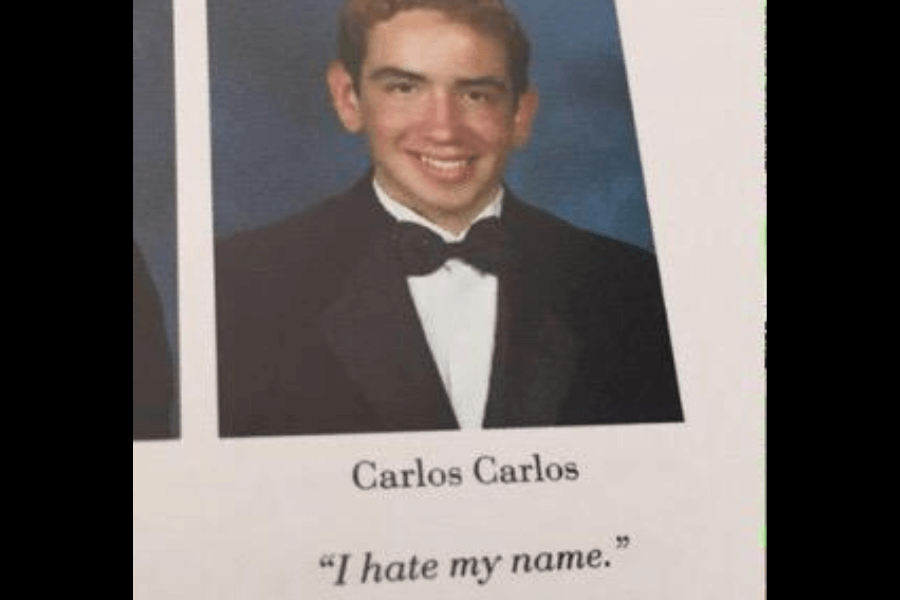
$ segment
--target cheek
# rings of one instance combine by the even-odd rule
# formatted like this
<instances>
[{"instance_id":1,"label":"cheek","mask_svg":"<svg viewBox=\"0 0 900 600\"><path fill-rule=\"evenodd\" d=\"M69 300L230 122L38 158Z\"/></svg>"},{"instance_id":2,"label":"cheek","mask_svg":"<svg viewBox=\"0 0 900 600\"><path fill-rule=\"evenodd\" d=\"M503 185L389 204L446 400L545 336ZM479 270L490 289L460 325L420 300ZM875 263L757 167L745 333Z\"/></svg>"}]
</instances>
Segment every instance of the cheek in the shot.
<instances>
[{"instance_id":1,"label":"cheek","mask_svg":"<svg viewBox=\"0 0 900 600\"><path fill-rule=\"evenodd\" d=\"M513 129L512 123L505 111L486 109L472 114L468 120L469 131L480 140L487 150L504 150L511 145Z\"/></svg>"},{"instance_id":2,"label":"cheek","mask_svg":"<svg viewBox=\"0 0 900 600\"><path fill-rule=\"evenodd\" d=\"M401 140L405 136L414 129L413 126L414 121L409 113L402 111L374 111L366 115L367 131L374 144L383 145Z\"/></svg>"}]
</instances>

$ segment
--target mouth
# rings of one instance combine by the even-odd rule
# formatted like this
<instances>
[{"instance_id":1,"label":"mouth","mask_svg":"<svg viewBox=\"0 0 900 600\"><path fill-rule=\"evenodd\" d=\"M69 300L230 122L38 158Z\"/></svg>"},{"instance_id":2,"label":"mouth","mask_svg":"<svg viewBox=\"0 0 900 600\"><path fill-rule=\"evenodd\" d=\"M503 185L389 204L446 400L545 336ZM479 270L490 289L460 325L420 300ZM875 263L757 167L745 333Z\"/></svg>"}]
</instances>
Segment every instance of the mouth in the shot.
<instances>
[{"instance_id":1,"label":"mouth","mask_svg":"<svg viewBox=\"0 0 900 600\"><path fill-rule=\"evenodd\" d=\"M459 182L466 179L470 174L472 165L476 162L476 157L454 158L440 158L424 154L413 153L413 155L425 172L433 177L442 181L455 182Z\"/></svg>"}]
</instances>

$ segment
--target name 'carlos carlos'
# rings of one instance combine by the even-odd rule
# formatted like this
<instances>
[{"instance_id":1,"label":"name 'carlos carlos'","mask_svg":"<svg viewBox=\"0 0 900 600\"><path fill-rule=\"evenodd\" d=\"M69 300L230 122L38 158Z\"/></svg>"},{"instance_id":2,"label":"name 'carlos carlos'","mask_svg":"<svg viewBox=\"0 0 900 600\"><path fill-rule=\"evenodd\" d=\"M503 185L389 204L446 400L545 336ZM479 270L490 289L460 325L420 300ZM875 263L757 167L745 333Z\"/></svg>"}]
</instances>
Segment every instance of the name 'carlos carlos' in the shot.
<instances>
[{"instance_id":1,"label":"name 'carlos carlos'","mask_svg":"<svg viewBox=\"0 0 900 600\"><path fill-rule=\"evenodd\" d=\"M403 468L386 468L371 460L360 461L354 467L352 475L354 485L362 491L382 490L398 490L459 487L465 484L467 479L465 470L460 467L429 467L423 458L417 458L410 466ZM563 463L547 461L539 454L534 454L528 461L517 464L509 464L493 456L481 456L474 461L470 471L471 479L482 485L498 485L543 484L578 481L582 475L578 463L570 462Z\"/></svg>"}]
</instances>

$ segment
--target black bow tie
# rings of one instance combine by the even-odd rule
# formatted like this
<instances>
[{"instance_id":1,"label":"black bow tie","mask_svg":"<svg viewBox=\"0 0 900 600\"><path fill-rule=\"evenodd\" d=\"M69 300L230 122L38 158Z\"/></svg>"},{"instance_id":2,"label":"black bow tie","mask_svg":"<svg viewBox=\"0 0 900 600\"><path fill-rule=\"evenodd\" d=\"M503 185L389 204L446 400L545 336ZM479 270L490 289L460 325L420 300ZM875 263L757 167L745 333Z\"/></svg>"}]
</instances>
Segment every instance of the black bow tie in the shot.
<instances>
[{"instance_id":1,"label":"black bow tie","mask_svg":"<svg viewBox=\"0 0 900 600\"><path fill-rule=\"evenodd\" d=\"M463 242L457 243L446 243L437 234L426 228L416 224L405 222L397 223L396 235L404 271L407 276L424 276L435 272L451 259L461 259L482 272L494 274L498 272L503 252L503 234L499 218L488 218L480 221L474 225Z\"/></svg>"}]
</instances>

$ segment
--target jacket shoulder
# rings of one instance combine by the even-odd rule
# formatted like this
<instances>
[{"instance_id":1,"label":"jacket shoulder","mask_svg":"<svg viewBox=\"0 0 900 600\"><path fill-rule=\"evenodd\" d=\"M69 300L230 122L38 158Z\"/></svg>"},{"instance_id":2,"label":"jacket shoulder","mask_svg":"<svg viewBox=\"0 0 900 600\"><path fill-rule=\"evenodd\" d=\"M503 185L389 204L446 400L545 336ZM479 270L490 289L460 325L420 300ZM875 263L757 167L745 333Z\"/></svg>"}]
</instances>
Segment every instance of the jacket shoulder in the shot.
<instances>
[{"instance_id":1,"label":"jacket shoulder","mask_svg":"<svg viewBox=\"0 0 900 600\"><path fill-rule=\"evenodd\" d=\"M370 179L363 178L345 193L331 197L302 212L270 225L219 240L216 250L216 282L218 302L222 313L241 313L255 306L254 312L265 310L275 314L300 308L311 315L333 296L343 284L347 273L359 260L370 244L369 240L386 230L389 218L375 198Z\"/></svg>"},{"instance_id":2,"label":"jacket shoulder","mask_svg":"<svg viewBox=\"0 0 900 600\"><path fill-rule=\"evenodd\" d=\"M513 197L509 205L509 227L518 247L527 255L529 264L545 267L559 273L568 280L604 280L608 286L611 279L623 282L635 282L647 278L658 279L658 269L656 257L652 252L614 238L580 228L543 210L533 207Z\"/></svg>"},{"instance_id":3,"label":"jacket shoulder","mask_svg":"<svg viewBox=\"0 0 900 600\"><path fill-rule=\"evenodd\" d=\"M289 257L304 257L297 250L339 244L346 241L341 235L341 227L346 227L346 196L335 196L319 203L308 209L271 224L255 229L238 233L217 241L217 250L220 260L234 258L244 264L255 259L263 259L267 262L278 262Z\"/></svg>"}]
</instances>

